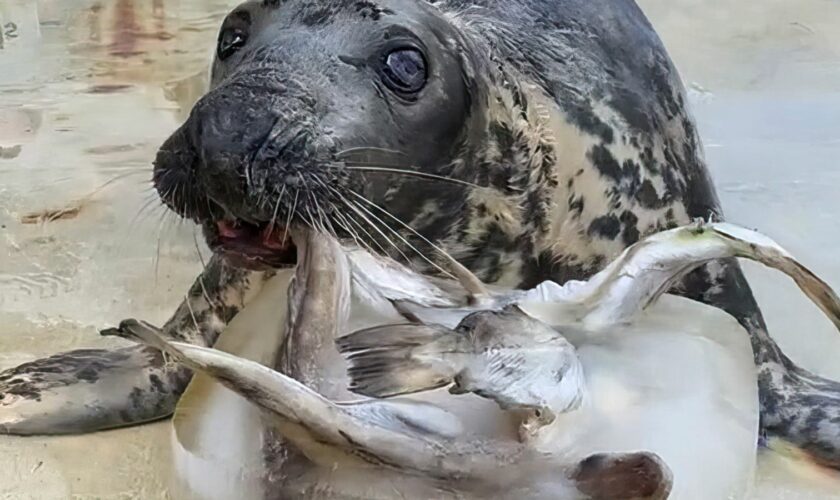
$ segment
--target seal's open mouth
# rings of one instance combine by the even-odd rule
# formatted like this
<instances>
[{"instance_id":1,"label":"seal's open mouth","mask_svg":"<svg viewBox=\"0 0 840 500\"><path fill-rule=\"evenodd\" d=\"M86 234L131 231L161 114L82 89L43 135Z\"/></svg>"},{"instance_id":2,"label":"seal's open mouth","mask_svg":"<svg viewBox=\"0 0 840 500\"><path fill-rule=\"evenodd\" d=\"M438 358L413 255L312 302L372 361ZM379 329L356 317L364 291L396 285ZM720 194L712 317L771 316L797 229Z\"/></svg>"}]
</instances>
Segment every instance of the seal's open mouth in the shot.
<instances>
[{"instance_id":1,"label":"seal's open mouth","mask_svg":"<svg viewBox=\"0 0 840 500\"><path fill-rule=\"evenodd\" d=\"M213 251L221 254L232 264L238 267L256 270L265 270L269 268L283 268L295 265L296 261L297 251L287 228L271 223L251 224L238 219L223 219L205 227L209 234L208 240Z\"/></svg>"}]
</instances>

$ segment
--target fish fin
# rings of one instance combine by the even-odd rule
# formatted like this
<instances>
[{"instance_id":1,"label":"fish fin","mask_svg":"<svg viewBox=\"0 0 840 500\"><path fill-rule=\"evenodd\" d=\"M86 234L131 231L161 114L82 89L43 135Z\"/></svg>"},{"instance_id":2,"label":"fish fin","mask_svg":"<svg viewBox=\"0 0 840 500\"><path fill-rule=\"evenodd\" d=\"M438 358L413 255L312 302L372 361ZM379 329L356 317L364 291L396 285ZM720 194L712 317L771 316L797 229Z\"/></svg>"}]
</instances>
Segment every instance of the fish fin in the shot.
<instances>
[{"instance_id":1,"label":"fish fin","mask_svg":"<svg viewBox=\"0 0 840 500\"><path fill-rule=\"evenodd\" d=\"M340 404L326 398L295 379L255 362L222 351L167 340L152 326L137 321L124 323L114 334L161 349L176 361L206 374L260 408L271 420L280 434L319 466L335 466L336 451L365 462L402 471L408 469L439 478L463 478L495 466L493 457L486 458L484 450L468 449L472 454L465 458L463 453L443 453L452 436L460 435L461 429L456 417L430 405L360 404Z\"/></svg>"},{"instance_id":2,"label":"fish fin","mask_svg":"<svg viewBox=\"0 0 840 500\"><path fill-rule=\"evenodd\" d=\"M639 312L655 303L659 297L673 288L687 273L713 260L736 257L752 260L789 275L800 288L828 317L840 330L840 299L830 286L799 262L777 243L761 233L728 223L709 223L698 221L693 224L653 234L626 249L623 254L581 287L574 300L588 309L582 316L585 324L592 326L602 326L630 321Z\"/></svg>"},{"instance_id":3,"label":"fish fin","mask_svg":"<svg viewBox=\"0 0 840 500\"><path fill-rule=\"evenodd\" d=\"M457 346L462 336L451 330L437 325L404 324L376 327L358 331L336 340L337 349L348 359L349 390L365 396L383 398L431 390L451 384L458 370L445 360L445 353L451 353Z\"/></svg>"},{"instance_id":4,"label":"fish fin","mask_svg":"<svg viewBox=\"0 0 840 500\"><path fill-rule=\"evenodd\" d=\"M164 337L162 330L142 320L128 319L121 322L118 328L104 330L101 334L105 336L116 336L120 337L153 347L168 355L180 360L184 356L175 346Z\"/></svg>"},{"instance_id":5,"label":"fish fin","mask_svg":"<svg viewBox=\"0 0 840 500\"><path fill-rule=\"evenodd\" d=\"M830 286L804 265L798 261L777 243L770 238L760 233L726 223L717 223L712 225L712 230L732 247L737 256L750 259L782 272L789 276L806 296L829 318L836 327L840 330L840 299Z\"/></svg>"}]
</instances>

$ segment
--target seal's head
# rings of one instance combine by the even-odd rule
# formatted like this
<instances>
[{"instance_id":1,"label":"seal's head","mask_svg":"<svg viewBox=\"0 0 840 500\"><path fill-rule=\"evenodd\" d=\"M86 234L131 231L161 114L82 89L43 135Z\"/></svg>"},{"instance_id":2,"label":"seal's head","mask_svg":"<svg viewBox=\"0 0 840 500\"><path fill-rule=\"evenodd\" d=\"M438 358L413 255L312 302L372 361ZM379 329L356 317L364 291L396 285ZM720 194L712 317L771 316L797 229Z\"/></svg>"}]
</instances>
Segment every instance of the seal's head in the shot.
<instances>
[{"instance_id":1,"label":"seal's head","mask_svg":"<svg viewBox=\"0 0 840 500\"><path fill-rule=\"evenodd\" d=\"M304 224L340 234L373 239L397 219L416 224L431 203L438 203L425 225L432 228L447 216L441 206L463 204L462 185L429 181L432 177L460 178L459 163L471 132L481 129L481 117L471 109L482 91L474 76L474 66L459 30L431 4L410 0L328 0L317 2L302 0L246 2L229 13L220 30L209 92L195 105L188 119L162 146L155 161L154 183L163 201L173 210L203 225L209 244L245 268L278 267L293 263L295 253L284 232L289 224Z\"/></svg>"}]
</instances>

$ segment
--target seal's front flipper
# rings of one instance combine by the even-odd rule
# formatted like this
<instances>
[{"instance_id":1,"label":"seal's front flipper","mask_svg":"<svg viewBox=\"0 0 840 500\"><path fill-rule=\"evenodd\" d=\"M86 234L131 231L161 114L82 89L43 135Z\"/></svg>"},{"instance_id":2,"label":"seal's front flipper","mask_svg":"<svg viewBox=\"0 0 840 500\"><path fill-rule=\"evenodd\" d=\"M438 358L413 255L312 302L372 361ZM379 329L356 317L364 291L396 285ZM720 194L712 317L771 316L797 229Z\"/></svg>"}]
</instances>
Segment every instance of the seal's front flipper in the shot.
<instances>
[{"instance_id":1,"label":"seal's front flipper","mask_svg":"<svg viewBox=\"0 0 840 500\"><path fill-rule=\"evenodd\" d=\"M25 435L40 434L74 434L126 426L166 417L172 414L178 399L190 380L190 371L178 366L165 366L158 351L140 345L116 349L89 349L72 351L37 360L0 372L0 433ZM263 273L243 271L229 266L215 255L191 288L187 296L162 330L168 337L202 345L212 345L230 320L261 288L264 282Z\"/></svg>"},{"instance_id":2,"label":"seal's front flipper","mask_svg":"<svg viewBox=\"0 0 840 500\"><path fill-rule=\"evenodd\" d=\"M164 366L163 358L158 351L144 346L132 346L113 350L92 349L72 351L27 363L0 373L0 433L23 435L44 434L74 434L116 427L158 419L170 415L189 377L189 371L177 366Z\"/></svg>"}]
</instances>

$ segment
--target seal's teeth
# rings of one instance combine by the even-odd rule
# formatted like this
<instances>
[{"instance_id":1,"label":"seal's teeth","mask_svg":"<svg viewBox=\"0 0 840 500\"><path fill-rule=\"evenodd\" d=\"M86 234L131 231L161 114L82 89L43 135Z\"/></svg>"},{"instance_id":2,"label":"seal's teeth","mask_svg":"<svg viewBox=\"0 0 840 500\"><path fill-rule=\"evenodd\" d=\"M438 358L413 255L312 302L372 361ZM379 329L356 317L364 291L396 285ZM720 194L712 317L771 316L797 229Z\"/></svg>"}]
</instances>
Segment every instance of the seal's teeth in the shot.
<instances>
[{"instance_id":1,"label":"seal's teeth","mask_svg":"<svg viewBox=\"0 0 840 500\"><path fill-rule=\"evenodd\" d=\"M286 236L286 229L276 225L268 224L261 232L261 241L264 246L274 249L283 249L287 247L288 239Z\"/></svg>"},{"instance_id":2,"label":"seal's teeth","mask_svg":"<svg viewBox=\"0 0 840 500\"><path fill-rule=\"evenodd\" d=\"M219 234L221 237L230 238L235 238L239 236L240 232L237 221L221 220L216 223Z\"/></svg>"}]
</instances>

